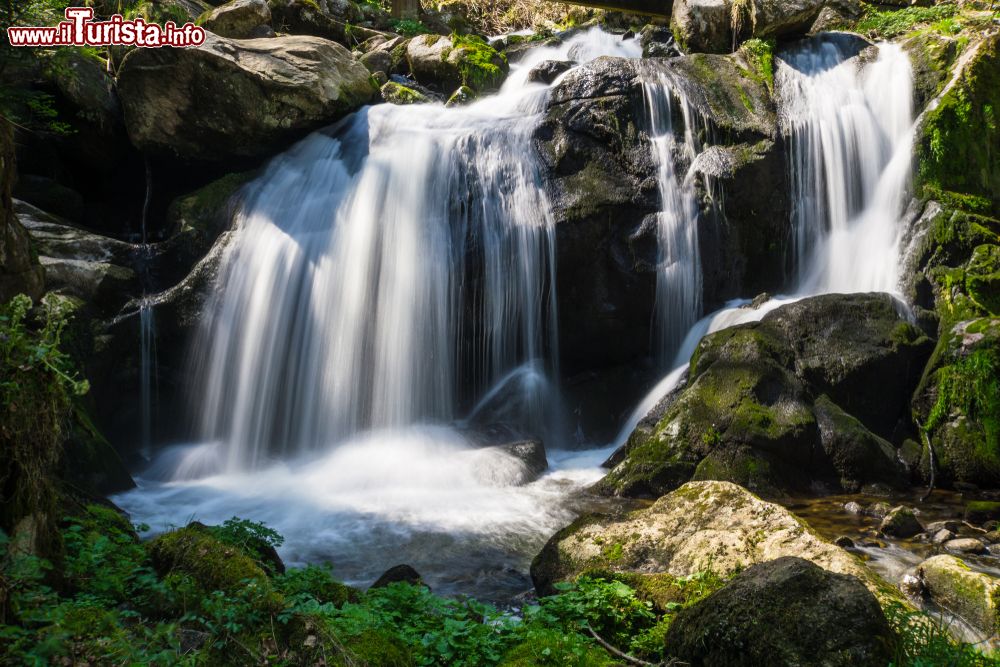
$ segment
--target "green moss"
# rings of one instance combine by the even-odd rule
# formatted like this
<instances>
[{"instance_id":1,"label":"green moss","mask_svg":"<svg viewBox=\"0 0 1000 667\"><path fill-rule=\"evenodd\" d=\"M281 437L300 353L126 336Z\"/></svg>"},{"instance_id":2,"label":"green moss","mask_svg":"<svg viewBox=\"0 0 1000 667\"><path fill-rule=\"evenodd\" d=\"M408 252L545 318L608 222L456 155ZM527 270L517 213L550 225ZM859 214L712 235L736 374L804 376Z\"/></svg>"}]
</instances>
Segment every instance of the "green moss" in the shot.
<instances>
[{"instance_id":1,"label":"green moss","mask_svg":"<svg viewBox=\"0 0 1000 667\"><path fill-rule=\"evenodd\" d=\"M863 9L862 18L852 27L855 31L868 36L889 39L910 31L918 26L939 22L953 17L957 10L957 6L952 3L944 3L928 7L907 7L899 9L891 9L881 10L872 4L862 3Z\"/></svg>"},{"instance_id":2,"label":"green moss","mask_svg":"<svg viewBox=\"0 0 1000 667\"><path fill-rule=\"evenodd\" d=\"M383 99L388 102L393 104L402 105L426 103L430 101L427 97L418 91L393 81L389 81L382 86L381 91Z\"/></svg>"},{"instance_id":3,"label":"green moss","mask_svg":"<svg viewBox=\"0 0 1000 667\"><path fill-rule=\"evenodd\" d=\"M281 596L274 591L271 583L263 569L252 559L236 547L224 544L215 538L203 527L190 526L169 532L154 539L148 546L151 559L158 572L165 576L171 573L186 574L206 592L219 591L225 592L250 591L263 608L280 608Z\"/></svg>"},{"instance_id":4,"label":"green moss","mask_svg":"<svg viewBox=\"0 0 1000 667\"><path fill-rule=\"evenodd\" d=\"M498 88L506 75L507 65L506 57L491 46L481 37L477 35L463 35L453 34L451 38L453 49L461 51L458 60L458 68L462 78L462 84L478 91L489 90ZM453 51L449 51L446 57L451 57Z\"/></svg>"},{"instance_id":5,"label":"green moss","mask_svg":"<svg viewBox=\"0 0 1000 667\"><path fill-rule=\"evenodd\" d=\"M530 634L528 639L513 648L505 654L499 663L499 667L533 667L540 666L593 667L612 667L619 664L606 653L578 635L552 629L537 630Z\"/></svg>"},{"instance_id":6,"label":"green moss","mask_svg":"<svg viewBox=\"0 0 1000 667\"><path fill-rule=\"evenodd\" d=\"M774 74L773 55L776 44L774 39L752 38L743 43L740 48L741 55L745 58L752 69L753 77L758 81L765 84L773 92L774 82Z\"/></svg>"},{"instance_id":7,"label":"green moss","mask_svg":"<svg viewBox=\"0 0 1000 667\"><path fill-rule=\"evenodd\" d=\"M938 106L927 113L919 146L919 177L926 196L948 192L953 203L971 206L971 210L983 212L987 203L992 214L1000 214L1000 128L996 110L1000 108L1000 34L987 37L978 47L978 53L963 71L958 82L942 97Z\"/></svg>"}]
</instances>

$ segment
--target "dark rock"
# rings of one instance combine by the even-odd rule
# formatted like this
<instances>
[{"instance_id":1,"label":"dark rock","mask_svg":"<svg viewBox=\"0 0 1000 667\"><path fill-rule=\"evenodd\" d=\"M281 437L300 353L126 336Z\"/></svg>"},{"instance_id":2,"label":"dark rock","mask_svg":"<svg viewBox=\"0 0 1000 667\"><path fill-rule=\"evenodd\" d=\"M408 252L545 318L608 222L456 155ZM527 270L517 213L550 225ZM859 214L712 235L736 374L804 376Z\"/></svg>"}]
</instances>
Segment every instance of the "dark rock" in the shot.
<instances>
[{"instance_id":1,"label":"dark rock","mask_svg":"<svg viewBox=\"0 0 1000 667\"><path fill-rule=\"evenodd\" d=\"M981 500L979 501L971 501L966 504L964 512L964 520L973 524L981 524L989 520L994 520L1000 518L1000 502Z\"/></svg>"},{"instance_id":2,"label":"dark rock","mask_svg":"<svg viewBox=\"0 0 1000 667\"><path fill-rule=\"evenodd\" d=\"M15 197L46 211L66 219L78 222L82 220L85 206L83 195L49 177L30 175L23 176L19 179L13 193Z\"/></svg>"},{"instance_id":3,"label":"dark rock","mask_svg":"<svg viewBox=\"0 0 1000 667\"><path fill-rule=\"evenodd\" d=\"M420 574L415 569L410 566L405 564L400 564L392 567L382 574L371 586L372 589L383 588L393 583L402 582L419 586L425 586Z\"/></svg>"},{"instance_id":4,"label":"dark rock","mask_svg":"<svg viewBox=\"0 0 1000 667\"><path fill-rule=\"evenodd\" d=\"M777 308L758 322L734 327L704 337L692 357L688 384L652 430L637 431L626 446L626 456L596 488L606 494L656 497L688 478L730 480L767 493L808 490L815 479L853 487L873 481L899 483L903 478L890 449L876 434L891 434L898 421L906 418L907 399L929 351L930 341L897 314L895 302L886 294L818 296Z\"/></svg>"},{"instance_id":5,"label":"dark rock","mask_svg":"<svg viewBox=\"0 0 1000 667\"><path fill-rule=\"evenodd\" d=\"M350 112L372 99L376 92L368 71L343 46L315 37L294 36L252 40L229 40L209 34L203 46L180 49L135 49L124 60L117 79L130 138L136 146L146 151L192 159L217 160L241 156L265 155L286 146L288 141Z\"/></svg>"},{"instance_id":6,"label":"dark rock","mask_svg":"<svg viewBox=\"0 0 1000 667\"><path fill-rule=\"evenodd\" d=\"M15 215L11 194L11 190L16 176L13 129L9 122L4 118L0 118L0 303L6 303L15 295L23 293L34 299L40 298L44 288L44 271L32 254L29 235Z\"/></svg>"},{"instance_id":7,"label":"dark rock","mask_svg":"<svg viewBox=\"0 0 1000 667\"><path fill-rule=\"evenodd\" d=\"M841 536L834 540L834 544L842 548L847 549L851 549L855 548L855 544L853 540L846 536Z\"/></svg>"},{"instance_id":8,"label":"dark rock","mask_svg":"<svg viewBox=\"0 0 1000 667\"><path fill-rule=\"evenodd\" d=\"M639 39L643 49L643 57L647 58L656 57L676 57L682 55L676 44L672 33L668 26L648 24L642 28L639 34Z\"/></svg>"},{"instance_id":9,"label":"dark rock","mask_svg":"<svg viewBox=\"0 0 1000 667\"><path fill-rule=\"evenodd\" d=\"M903 506L899 506L894 508L885 516L880 525L879 529L882 534L889 536L900 538L908 538L923 532L924 528L916 517L912 509Z\"/></svg>"},{"instance_id":10,"label":"dark rock","mask_svg":"<svg viewBox=\"0 0 1000 667\"><path fill-rule=\"evenodd\" d=\"M548 84L552 83L557 77L572 68L577 63L570 61L547 60L538 64L528 72L527 80L533 82L538 82Z\"/></svg>"},{"instance_id":11,"label":"dark rock","mask_svg":"<svg viewBox=\"0 0 1000 667\"><path fill-rule=\"evenodd\" d=\"M856 577L829 572L808 561L794 557L785 557L754 566L739 574L721 590L691 607L678 612L665 637L665 649L668 654L692 665L715 665L802 664L882 667L891 660L894 636L876 599Z\"/></svg>"},{"instance_id":12,"label":"dark rock","mask_svg":"<svg viewBox=\"0 0 1000 667\"><path fill-rule=\"evenodd\" d=\"M535 439L499 445L499 449L513 456L524 463L530 479L535 479L548 469L548 464L545 450L542 441Z\"/></svg>"}]
</instances>

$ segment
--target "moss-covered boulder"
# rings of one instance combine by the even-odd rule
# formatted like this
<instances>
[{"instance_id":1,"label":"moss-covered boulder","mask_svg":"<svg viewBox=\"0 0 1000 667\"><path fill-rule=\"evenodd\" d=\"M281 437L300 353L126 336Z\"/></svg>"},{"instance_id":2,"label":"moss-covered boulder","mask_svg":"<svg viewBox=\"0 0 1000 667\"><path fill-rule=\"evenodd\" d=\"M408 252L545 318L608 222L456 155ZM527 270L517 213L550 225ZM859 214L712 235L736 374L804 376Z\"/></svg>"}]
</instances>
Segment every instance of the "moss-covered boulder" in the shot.
<instances>
[{"instance_id":1,"label":"moss-covered boulder","mask_svg":"<svg viewBox=\"0 0 1000 667\"><path fill-rule=\"evenodd\" d=\"M407 43L406 56L411 74L420 83L446 95L460 86L467 86L476 91L486 91L498 89L509 69L506 58L480 37L469 35L453 35L449 37L428 34L415 37Z\"/></svg>"},{"instance_id":2,"label":"moss-covered boulder","mask_svg":"<svg viewBox=\"0 0 1000 667\"><path fill-rule=\"evenodd\" d=\"M727 482L706 481L689 483L659 499L651 507L619 515L587 514L554 535L532 562L531 575L536 588L542 595L554 593L554 583L571 579L588 570L599 569L614 573L667 574L675 576L685 576L708 570L724 576L751 565L786 556L796 556L809 560L830 571L857 577L883 600L897 597L893 590L852 555L822 539L803 522L781 506L764 501L738 485Z\"/></svg>"},{"instance_id":3,"label":"moss-covered boulder","mask_svg":"<svg viewBox=\"0 0 1000 667\"><path fill-rule=\"evenodd\" d=\"M954 192L973 210L1000 217L1000 34L994 32L975 39L968 47L969 53L963 56L962 67L954 72L954 77L946 86L936 105L926 113L921 126L918 147L919 178L925 195L946 196Z\"/></svg>"},{"instance_id":4,"label":"moss-covered boulder","mask_svg":"<svg viewBox=\"0 0 1000 667\"><path fill-rule=\"evenodd\" d=\"M389 81L381 87L381 94L384 101L393 104L402 105L427 103L432 100L419 91L394 81Z\"/></svg>"},{"instance_id":5,"label":"moss-covered boulder","mask_svg":"<svg viewBox=\"0 0 1000 667\"><path fill-rule=\"evenodd\" d=\"M882 519L879 530L882 534L899 538L908 538L924 531L924 529L911 508L899 506L894 508Z\"/></svg>"},{"instance_id":6,"label":"moss-covered boulder","mask_svg":"<svg viewBox=\"0 0 1000 667\"><path fill-rule=\"evenodd\" d=\"M361 6L350 0L268 0L274 29L278 32L296 35L308 35L336 41L351 48L367 39L380 34L359 25L364 19ZM361 3L367 7L368 3Z\"/></svg>"},{"instance_id":7,"label":"moss-covered boulder","mask_svg":"<svg viewBox=\"0 0 1000 667\"><path fill-rule=\"evenodd\" d=\"M278 610L282 599L275 591L264 569L240 548L219 542L204 525L193 524L188 527L177 529L159 536L149 543L148 547L151 560L158 574L162 577L185 578L198 587L199 591L205 594L215 591L249 593L262 608Z\"/></svg>"},{"instance_id":8,"label":"moss-covered boulder","mask_svg":"<svg viewBox=\"0 0 1000 667\"><path fill-rule=\"evenodd\" d=\"M914 415L924 432L925 445L920 463L924 472L929 477L933 449L935 472L940 483L949 484L960 482L988 486L1000 485L1000 318L988 317L956 323L943 333L914 398Z\"/></svg>"},{"instance_id":9,"label":"moss-covered boulder","mask_svg":"<svg viewBox=\"0 0 1000 667\"><path fill-rule=\"evenodd\" d=\"M613 470L595 487L604 494L655 498L691 478L731 480L767 494L808 490L815 481L856 492L864 483L881 482L898 485L906 479L887 440L908 419L908 398L930 351L931 341L898 314L896 302L888 295L822 295L783 306L765 315L761 322L732 327L703 338L692 357L687 385L655 423L645 422L631 435Z\"/></svg>"},{"instance_id":10,"label":"moss-covered boulder","mask_svg":"<svg viewBox=\"0 0 1000 667\"><path fill-rule=\"evenodd\" d=\"M1000 581L986 574L972 570L959 558L948 555L938 555L924 561L917 567L917 575L921 581L924 589L935 603L960 617L988 636L992 636L1000 630Z\"/></svg>"},{"instance_id":11,"label":"moss-covered boulder","mask_svg":"<svg viewBox=\"0 0 1000 667\"><path fill-rule=\"evenodd\" d=\"M118 73L118 86L130 139L139 149L152 153L190 159L220 160L243 156L266 155L287 146L289 141L352 111L371 100L378 91L367 69L343 46L317 37L289 36L266 39L230 40L209 34L201 46L179 49L138 49L127 55Z\"/></svg>"},{"instance_id":12,"label":"moss-covered boulder","mask_svg":"<svg viewBox=\"0 0 1000 667\"><path fill-rule=\"evenodd\" d=\"M876 598L854 576L832 573L802 558L784 557L754 566L739 574L722 589L690 608L680 611L665 635L665 651L669 655L691 665L763 665L767 664L881 667L892 662L894 636Z\"/></svg>"},{"instance_id":13,"label":"moss-covered boulder","mask_svg":"<svg viewBox=\"0 0 1000 667\"><path fill-rule=\"evenodd\" d=\"M982 524L990 520L996 520L1000 519L1000 502L996 501L982 500L972 501L967 503L964 512L964 517L966 521L978 525Z\"/></svg>"}]
</instances>

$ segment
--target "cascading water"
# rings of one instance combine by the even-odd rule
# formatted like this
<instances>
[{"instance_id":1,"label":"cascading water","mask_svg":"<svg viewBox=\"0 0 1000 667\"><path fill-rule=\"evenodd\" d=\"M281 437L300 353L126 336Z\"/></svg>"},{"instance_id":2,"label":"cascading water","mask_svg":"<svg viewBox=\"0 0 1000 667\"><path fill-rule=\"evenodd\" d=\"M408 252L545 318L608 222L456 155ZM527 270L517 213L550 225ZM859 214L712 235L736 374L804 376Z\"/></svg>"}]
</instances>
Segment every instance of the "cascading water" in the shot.
<instances>
[{"instance_id":1,"label":"cascading water","mask_svg":"<svg viewBox=\"0 0 1000 667\"><path fill-rule=\"evenodd\" d=\"M798 292L803 295L832 292L898 291L900 221L910 185L913 134L912 75L909 60L899 45L880 44L873 59L869 50L857 58L853 57L865 43L855 36L833 34L814 39L798 49L783 54L776 75L776 85L781 101L783 129L789 142L792 215ZM858 58L871 58L862 65Z\"/></svg>"},{"instance_id":2,"label":"cascading water","mask_svg":"<svg viewBox=\"0 0 1000 667\"><path fill-rule=\"evenodd\" d=\"M692 174L678 173L675 162L679 159L685 164L692 164L699 150L695 132L695 113L683 97L675 90L666 73L647 72L643 87L647 108L654 159L657 165L661 210L657 215L658 257L654 330L654 352L665 362L670 362L686 333L702 314L702 275L698 244L697 221L698 211ZM684 125L682 139L678 139L674 132L672 114L675 95Z\"/></svg>"},{"instance_id":3,"label":"cascading water","mask_svg":"<svg viewBox=\"0 0 1000 667\"><path fill-rule=\"evenodd\" d=\"M332 560L343 578L364 584L404 557L442 592L471 575L481 595L524 590L526 562L548 536L576 514L568 491L600 477L597 461L554 454L558 393L553 387L556 340L553 225L529 141L545 107L548 87L526 81L532 66L549 59L586 62L602 55L640 56L638 41L592 30L554 47L535 48L516 64L499 94L463 108L379 105L361 110L337 126L307 138L271 163L245 197L219 279L225 290L215 296L195 352L202 442L162 452L139 492L118 498L122 505L158 528L185 514L216 522L237 514L265 521L290 538L282 554L289 562ZM500 449L477 447L464 436L462 417L489 422L498 418L526 434L545 436L551 472L538 481L525 485L525 463Z\"/></svg>"}]
</instances>

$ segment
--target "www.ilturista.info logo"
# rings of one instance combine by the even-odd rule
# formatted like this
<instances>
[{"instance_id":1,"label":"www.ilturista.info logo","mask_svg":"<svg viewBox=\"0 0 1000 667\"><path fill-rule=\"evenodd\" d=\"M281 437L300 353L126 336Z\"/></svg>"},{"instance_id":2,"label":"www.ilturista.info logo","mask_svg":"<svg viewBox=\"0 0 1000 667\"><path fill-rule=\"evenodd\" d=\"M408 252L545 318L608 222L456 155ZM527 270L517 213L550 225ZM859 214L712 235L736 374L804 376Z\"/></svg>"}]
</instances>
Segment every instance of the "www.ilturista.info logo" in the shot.
<instances>
[{"instance_id":1,"label":"www.ilturista.info logo","mask_svg":"<svg viewBox=\"0 0 1000 667\"><path fill-rule=\"evenodd\" d=\"M180 27L170 20L163 25L148 23L141 18L126 20L120 15L114 15L107 21L93 21L94 9L89 7L70 7L65 9L65 20L53 27L7 27L8 42L13 46L49 47L54 46L95 46L124 45L151 48L167 46L178 47L198 46L205 41L205 29L189 22Z\"/></svg>"}]
</instances>

